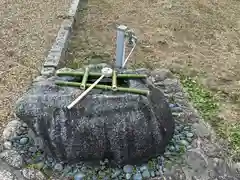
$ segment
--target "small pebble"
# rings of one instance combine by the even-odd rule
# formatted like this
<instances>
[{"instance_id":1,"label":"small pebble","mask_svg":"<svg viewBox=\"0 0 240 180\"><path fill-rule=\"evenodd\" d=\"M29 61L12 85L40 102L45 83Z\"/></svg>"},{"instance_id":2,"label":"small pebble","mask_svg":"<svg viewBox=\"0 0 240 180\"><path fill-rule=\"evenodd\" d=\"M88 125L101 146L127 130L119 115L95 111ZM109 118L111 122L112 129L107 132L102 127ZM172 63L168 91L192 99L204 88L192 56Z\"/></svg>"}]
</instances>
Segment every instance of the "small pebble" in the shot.
<instances>
[{"instance_id":1,"label":"small pebble","mask_svg":"<svg viewBox=\"0 0 240 180\"><path fill-rule=\"evenodd\" d=\"M188 133L185 135L189 138L191 138L195 135L194 134L189 132L190 133Z\"/></svg>"},{"instance_id":2,"label":"small pebble","mask_svg":"<svg viewBox=\"0 0 240 180\"><path fill-rule=\"evenodd\" d=\"M113 178L117 178L121 173L121 171L119 170L115 170L111 177Z\"/></svg>"},{"instance_id":3,"label":"small pebble","mask_svg":"<svg viewBox=\"0 0 240 180\"><path fill-rule=\"evenodd\" d=\"M30 140L26 137L24 137L20 139L19 143L22 145L26 145L29 141Z\"/></svg>"},{"instance_id":4,"label":"small pebble","mask_svg":"<svg viewBox=\"0 0 240 180\"><path fill-rule=\"evenodd\" d=\"M149 169L148 168L146 165L144 165L140 167L140 171L142 172Z\"/></svg>"},{"instance_id":5,"label":"small pebble","mask_svg":"<svg viewBox=\"0 0 240 180\"><path fill-rule=\"evenodd\" d=\"M57 171L62 171L63 169L63 168L62 164L58 163L56 165L55 163L54 169Z\"/></svg>"},{"instance_id":6,"label":"small pebble","mask_svg":"<svg viewBox=\"0 0 240 180\"><path fill-rule=\"evenodd\" d=\"M143 179L141 173L140 172L136 173L133 177L133 180L142 180Z\"/></svg>"},{"instance_id":7,"label":"small pebble","mask_svg":"<svg viewBox=\"0 0 240 180\"><path fill-rule=\"evenodd\" d=\"M82 172L79 172L74 176L74 180L83 180L85 176Z\"/></svg>"},{"instance_id":8,"label":"small pebble","mask_svg":"<svg viewBox=\"0 0 240 180\"><path fill-rule=\"evenodd\" d=\"M173 152L174 150L175 152L175 147L174 146L170 146L169 149L169 150Z\"/></svg>"},{"instance_id":9,"label":"small pebble","mask_svg":"<svg viewBox=\"0 0 240 180\"><path fill-rule=\"evenodd\" d=\"M187 147L189 144L186 140L181 140L180 143L181 144Z\"/></svg>"},{"instance_id":10,"label":"small pebble","mask_svg":"<svg viewBox=\"0 0 240 180\"><path fill-rule=\"evenodd\" d=\"M22 127L27 128L28 126L25 122L24 124L23 122Z\"/></svg>"},{"instance_id":11,"label":"small pebble","mask_svg":"<svg viewBox=\"0 0 240 180\"><path fill-rule=\"evenodd\" d=\"M131 165L126 165L123 167L123 171L126 173L132 173L133 169L133 166Z\"/></svg>"},{"instance_id":12,"label":"small pebble","mask_svg":"<svg viewBox=\"0 0 240 180\"><path fill-rule=\"evenodd\" d=\"M38 170L39 168L39 170L42 169L44 166L44 162L40 162L36 164L35 164Z\"/></svg>"},{"instance_id":13,"label":"small pebble","mask_svg":"<svg viewBox=\"0 0 240 180\"><path fill-rule=\"evenodd\" d=\"M176 105L171 103L170 102L169 107L172 108L176 107Z\"/></svg>"},{"instance_id":14,"label":"small pebble","mask_svg":"<svg viewBox=\"0 0 240 180\"><path fill-rule=\"evenodd\" d=\"M180 151L180 149L179 145L176 145L175 147L175 151L178 152Z\"/></svg>"},{"instance_id":15,"label":"small pebble","mask_svg":"<svg viewBox=\"0 0 240 180\"><path fill-rule=\"evenodd\" d=\"M52 168L53 167L57 164L56 163L55 161L51 163Z\"/></svg>"},{"instance_id":16,"label":"small pebble","mask_svg":"<svg viewBox=\"0 0 240 180\"><path fill-rule=\"evenodd\" d=\"M179 107L173 107L172 110L172 112L176 112L177 113L182 112L182 109Z\"/></svg>"},{"instance_id":17,"label":"small pebble","mask_svg":"<svg viewBox=\"0 0 240 180\"><path fill-rule=\"evenodd\" d=\"M160 176L162 174L158 171L155 172L156 176Z\"/></svg>"},{"instance_id":18,"label":"small pebble","mask_svg":"<svg viewBox=\"0 0 240 180\"><path fill-rule=\"evenodd\" d=\"M22 135L22 132L19 128L16 132L17 135L20 136Z\"/></svg>"},{"instance_id":19,"label":"small pebble","mask_svg":"<svg viewBox=\"0 0 240 180\"><path fill-rule=\"evenodd\" d=\"M19 128L22 133L26 133L26 129L27 130L25 127L21 127Z\"/></svg>"},{"instance_id":20,"label":"small pebble","mask_svg":"<svg viewBox=\"0 0 240 180\"><path fill-rule=\"evenodd\" d=\"M144 170L142 173L143 178L150 178L150 174L148 170Z\"/></svg>"},{"instance_id":21,"label":"small pebble","mask_svg":"<svg viewBox=\"0 0 240 180\"><path fill-rule=\"evenodd\" d=\"M131 174L130 173L126 173L126 178L127 180L131 179Z\"/></svg>"},{"instance_id":22,"label":"small pebble","mask_svg":"<svg viewBox=\"0 0 240 180\"><path fill-rule=\"evenodd\" d=\"M105 165L101 165L100 168L102 170L103 170L107 167Z\"/></svg>"},{"instance_id":23,"label":"small pebble","mask_svg":"<svg viewBox=\"0 0 240 180\"><path fill-rule=\"evenodd\" d=\"M103 171L99 171L98 174L101 178L102 177L106 176L106 173Z\"/></svg>"},{"instance_id":24,"label":"small pebble","mask_svg":"<svg viewBox=\"0 0 240 180\"><path fill-rule=\"evenodd\" d=\"M32 153L36 153L37 149L36 147L30 147L28 150Z\"/></svg>"},{"instance_id":25,"label":"small pebble","mask_svg":"<svg viewBox=\"0 0 240 180\"><path fill-rule=\"evenodd\" d=\"M151 177L155 177L155 172L153 171L150 172Z\"/></svg>"},{"instance_id":26,"label":"small pebble","mask_svg":"<svg viewBox=\"0 0 240 180\"><path fill-rule=\"evenodd\" d=\"M52 162L53 162L53 158L49 157L48 156L47 161Z\"/></svg>"},{"instance_id":27,"label":"small pebble","mask_svg":"<svg viewBox=\"0 0 240 180\"><path fill-rule=\"evenodd\" d=\"M8 141L5 141L4 144L4 148L9 150L12 149L12 142Z\"/></svg>"},{"instance_id":28,"label":"small pebble","mask_svg":"<svg viewBox=\"0 0 240 180\"><path fill-rule=\"evenodd\" d=\"M171 154L171 152L169 151L165 151L164 154L164 156L169 157Z\"/></svg>"}]
</instances>

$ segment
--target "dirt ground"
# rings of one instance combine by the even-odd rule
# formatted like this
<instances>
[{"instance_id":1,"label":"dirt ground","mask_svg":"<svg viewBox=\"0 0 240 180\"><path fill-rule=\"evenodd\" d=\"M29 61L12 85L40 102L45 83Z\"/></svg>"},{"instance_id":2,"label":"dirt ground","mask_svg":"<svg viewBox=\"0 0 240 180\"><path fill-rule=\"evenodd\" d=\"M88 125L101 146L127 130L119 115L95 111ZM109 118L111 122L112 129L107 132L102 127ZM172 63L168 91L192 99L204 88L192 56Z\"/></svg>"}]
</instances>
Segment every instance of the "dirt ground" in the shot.
<instances>
[{"instance_id":1,"label":"dirt ground","mask_svg":"<svg viewBox=\"0 0 240 180\"><path fill-rule=\"evenodd\" d=\"M112 61L115 53L115 27L119 24L124 24L133 29L138 37L138 43L137 48L130 60L130 64L140 67L155 68L163 67L172 69L171 70L195 77L211 90L222 98L221 109L219 117L227 121L238 121L240 116L240 15L239 11L240 7L240 1L235 0L143 0L88 0L87 6L81 10L79 15L81 19L77 26L70 45L69 58L70 66L78 66L79 62L83 64L88 63Z\"/></svg>"},{"instance_id":2,"label":"dirt ground","mask_svg":"<svg viewBox=\"0 0 240 180\"><path fill-rule=\"evenodd\" d=\"M0 95L0 130L13 115L13 109L14 103L29 86L33 78L35 78L38 74L41 68L42 63L46 54L49 50L62 21L61 17L70 5L71 0L43 0L45 1L37 0L26 0L22 1L18 0L1 0L0 11Z\"/></svg>"}]
</instances>

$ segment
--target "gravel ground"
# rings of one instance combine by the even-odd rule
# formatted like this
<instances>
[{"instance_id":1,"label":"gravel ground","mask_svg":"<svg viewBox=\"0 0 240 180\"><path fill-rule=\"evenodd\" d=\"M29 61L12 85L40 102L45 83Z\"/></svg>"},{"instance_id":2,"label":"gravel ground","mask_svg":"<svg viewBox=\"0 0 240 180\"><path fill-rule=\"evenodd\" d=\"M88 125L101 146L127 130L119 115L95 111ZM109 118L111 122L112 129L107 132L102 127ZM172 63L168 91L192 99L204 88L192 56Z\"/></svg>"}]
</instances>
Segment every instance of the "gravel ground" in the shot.
<instances>
[{"instance_id":1,"label":"gravel ground","mask_svg":"<svg viewBox=\"0 0 240 180\"><path fill-rule=\"evenodd\" d=\"M62 21L62 18L66 10L70 5L71 0L45 0L41 1L37 0L27 0L23 1L17 0L2 0L0 8L0 83L0 129L8 121L10 116L12 116L12 108L14 103L29 85L34 77L39 73L43 60L51 46Z\"/></svg>"},{"instance_id":2,"label":"gravel ground","mask_svg":"<svg viewBox=\"0 0 240 180\"><path fill-rule=\"evenodd\" d=\"M74 65L78 63L88 63L90 59L97 59L105 62L114 58L115 49L114 45L115 29L116 24L124 24L134 29L138 39L138 45L130 59L129 63L135 64L139 67L146 67L152 69L160 67L169 68L177 72L182 71L182 73L192 76L197 76L201 83L214 92L224 94L225 96L222 103L220 118L226 121L238 121L240 114L240 75L239 46L240 18L239 9L240 5L239 1L233 0L228 1L224 0L167 0L163 1L155 0L150 1L146 0L141 1L135 0L88 0L88 5L80 12L80 18L82 19L74 33L72 42L70 45L72 50L69 53Z\"/></svg>"}]
</instances>

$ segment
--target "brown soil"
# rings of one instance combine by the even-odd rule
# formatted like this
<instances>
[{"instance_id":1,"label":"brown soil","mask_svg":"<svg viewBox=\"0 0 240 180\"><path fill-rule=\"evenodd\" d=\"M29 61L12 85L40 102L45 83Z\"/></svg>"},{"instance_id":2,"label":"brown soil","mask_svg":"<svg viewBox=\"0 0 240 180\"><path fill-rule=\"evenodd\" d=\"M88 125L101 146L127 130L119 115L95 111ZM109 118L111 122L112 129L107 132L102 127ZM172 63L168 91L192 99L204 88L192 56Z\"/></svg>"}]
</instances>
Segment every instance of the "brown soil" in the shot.
<instances>
[{"instance_id":1,"label":"brown soil","mask_svg":"<svg viewBox=\"0 0 240 180\"><path fill-rule=\"evenodd\" d=\"M52 44L56 34L62 21L61 17L66 13L66 9L70 6L70 0L47 0L43 1L37 0L26 0L22 1L18 0L1 0L0 13L0 95L0 130L8 121L13 114L13 107L15 102L28 87L32 80L34 78L38 75L45 56Z\"/></svg>"},{"instance_id":2,"label":"brown soil","mask_svg":"<svg viewBox=\"0 0 240 180\"><path fill-rule=\"evenodd\" d=\"M228 121L237 121L240 116L240 29L240 1L234 0L228 1L224 0L129 0L89 0L87 6L81 10L79 17L81 18L80 22L77 24L69 52L69 65L76 67L79 63L100 62L110 61L114 58L115 50L115 27L119 24L124 24L133 29L138 37L138 46L130 60L130 64L134 64L139 67L156 68L163 67L192 76L197 77L206 87L215 92L220 93L223 98L220 117Z\"/></svg>"}]
</instances>

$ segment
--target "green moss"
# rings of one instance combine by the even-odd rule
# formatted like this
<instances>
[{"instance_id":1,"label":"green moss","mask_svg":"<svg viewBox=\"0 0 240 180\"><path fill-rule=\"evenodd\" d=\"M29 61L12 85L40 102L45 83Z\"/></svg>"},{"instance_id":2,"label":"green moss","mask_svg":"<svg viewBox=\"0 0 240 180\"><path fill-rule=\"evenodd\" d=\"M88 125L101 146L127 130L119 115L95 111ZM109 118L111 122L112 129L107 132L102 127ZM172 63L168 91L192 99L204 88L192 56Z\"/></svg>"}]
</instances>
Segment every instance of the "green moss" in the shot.
<instances>
[{"instance_id":1,"label":"green moss","mask_svg":"<svg viewBox=\"0 0 240 180\"><path fill-rule=\"evenodd\" d=\"M240 123L234 123L226 122L219 118L218 117L217 115L219 111L220 102L219 99L215 98L213 94L215 93L208 90L209 89L203 88L205 87L196 81L198 80L182 75L180 75L180 79L182 84L184 88L188 94L190 99L195 107L199 112L204 119L210 123L220 137L225 139L229 142L230 148L230 154L234 159L239 160L240 158Z\"/></svg>"}]
</instances>

